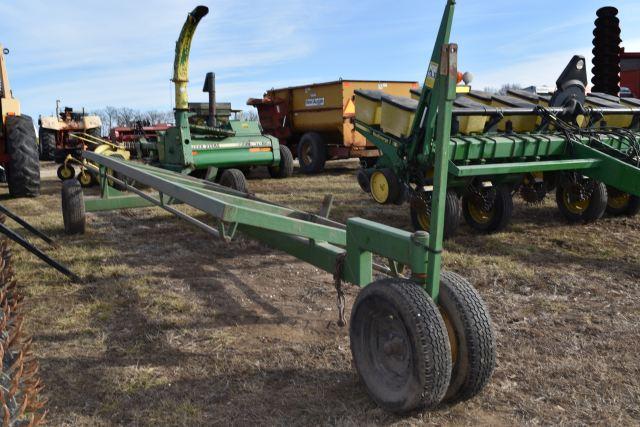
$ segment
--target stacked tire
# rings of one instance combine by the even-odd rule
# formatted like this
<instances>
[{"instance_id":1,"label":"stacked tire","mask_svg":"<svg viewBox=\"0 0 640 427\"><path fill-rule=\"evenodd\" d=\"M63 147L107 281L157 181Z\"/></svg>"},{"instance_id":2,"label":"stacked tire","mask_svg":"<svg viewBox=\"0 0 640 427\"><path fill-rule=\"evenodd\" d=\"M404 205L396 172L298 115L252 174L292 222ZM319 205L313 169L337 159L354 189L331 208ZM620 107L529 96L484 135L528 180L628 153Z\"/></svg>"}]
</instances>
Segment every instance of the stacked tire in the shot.
<instances>
[{"instance_id":1,"label":"stacked tire","mask_svg":"<svg viewBox=\"0 0 640 427\"><path fill-rule=\"evenodd\" d=\"M620 89L620 56L621 30L619 25L621 21L617 18L618 10L614 7L603 7L596 12L598 17L595 23L596 28L593 33L594 37L593 42L593 67L592 71L593 75L592 80L593 85L592 92L600 92L615 96L618 96Z\"/></svg>"},{"instance_id":2,"label":"stacked tire","mask_svg":"<svg viewBox=\"0 0 640 427\"><path fill-rule=\"evenodd\" d=\"M8 162L5 166L7 174L7 180L10 194L14 197L35 197L39 195L40 189L40 175L38 146L37 146L35 130L32 120L29 116L24 115L20 116L7 116L6 127L6 152L9 158Z\"/></svg>"}]
</instances>

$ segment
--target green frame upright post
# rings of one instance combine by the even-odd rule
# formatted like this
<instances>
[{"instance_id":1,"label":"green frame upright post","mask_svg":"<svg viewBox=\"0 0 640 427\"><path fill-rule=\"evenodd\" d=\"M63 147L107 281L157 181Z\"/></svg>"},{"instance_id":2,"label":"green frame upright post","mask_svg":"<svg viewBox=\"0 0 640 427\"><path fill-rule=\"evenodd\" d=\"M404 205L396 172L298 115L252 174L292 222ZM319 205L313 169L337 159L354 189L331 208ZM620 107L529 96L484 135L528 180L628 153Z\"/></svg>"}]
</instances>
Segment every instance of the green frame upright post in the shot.
<instances>
[{"instance_id":1,"label":"green frame upright post","mask_svg":"<svg viewBox=\"0 0 640 427\"><path fill-rule=\"evenodd\" d=\"M449 156L449 151L451 131L453 102L456 96L457 72L457 52L458 46L454 44L443 44L438 80L432 96L436 97L438 110L436 132L436 137L434 143L435 156L434 169L434 185L431 211L427 263L426 289L433 300L437 301L439 293L439 282L443 244ZM425 135L425 145L429 142Z\"/></svg>"}]
</instances>

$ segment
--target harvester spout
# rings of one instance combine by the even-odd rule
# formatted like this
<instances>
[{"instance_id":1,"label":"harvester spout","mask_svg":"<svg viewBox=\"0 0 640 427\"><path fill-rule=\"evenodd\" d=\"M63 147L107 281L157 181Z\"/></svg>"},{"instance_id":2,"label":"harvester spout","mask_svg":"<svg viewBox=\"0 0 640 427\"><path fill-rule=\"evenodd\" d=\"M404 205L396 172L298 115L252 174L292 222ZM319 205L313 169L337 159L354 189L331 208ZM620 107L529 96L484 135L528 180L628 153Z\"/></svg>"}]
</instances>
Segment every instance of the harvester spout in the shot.
<instances>
[{"instance_id":1,"label":"harvester spout","mask_svg":"<svg viewBox=\"0 0 640 427\"><path fill-rule=\"evenodd\" d=\"M175 85L175 111L188 110L188 97L187 90L189 57L191 44L196 27L202 18L208 14L209 10L207 6L197 6L188 16L186 21L182 28L180 35L176 44L173 81Z\"/></svg>"}]
</instances>

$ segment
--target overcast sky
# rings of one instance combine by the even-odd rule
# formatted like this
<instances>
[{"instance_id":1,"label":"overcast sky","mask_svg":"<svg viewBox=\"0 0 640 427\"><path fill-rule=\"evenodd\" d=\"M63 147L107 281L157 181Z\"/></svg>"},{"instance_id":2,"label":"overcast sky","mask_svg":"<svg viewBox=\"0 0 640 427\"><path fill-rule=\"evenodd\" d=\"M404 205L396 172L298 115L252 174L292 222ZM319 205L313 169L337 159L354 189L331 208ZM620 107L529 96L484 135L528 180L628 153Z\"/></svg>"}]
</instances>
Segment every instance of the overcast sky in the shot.
<instances>
[{"instance_id":1,"label":"overcast sky","mask_svg":"<svg viewBox=\"0 0 640 427\"><path fill-rule=\"evenodd\" d=\"M15 96L21 100L24 113L34 116L53 113L57 98L65 105L95 109L108 105L147 109L169 110L173 107L171 82L174 43L188 12L198 4L206 4L211 10L198 26L191 52L190 96L192 101L205 101L207 96L201 92L203 78L208 70L217 73L219 101L232 101L235 108L245 108L248 97L259 97L268 88L338 79L423 80L445 0L270 0L266 1L220 0L84 1L0 0L0 42L11 50L8 60L9 73ZM593 25L596 9L607 4L620 8L623 44L630 51L640 51L640 1L636 0L458 0L452 40L460 45L459 55L460 69L474 73L476 88L512 83L527 85L552 84L573 54L590 55Z\"/></svg>"}]
</instances>

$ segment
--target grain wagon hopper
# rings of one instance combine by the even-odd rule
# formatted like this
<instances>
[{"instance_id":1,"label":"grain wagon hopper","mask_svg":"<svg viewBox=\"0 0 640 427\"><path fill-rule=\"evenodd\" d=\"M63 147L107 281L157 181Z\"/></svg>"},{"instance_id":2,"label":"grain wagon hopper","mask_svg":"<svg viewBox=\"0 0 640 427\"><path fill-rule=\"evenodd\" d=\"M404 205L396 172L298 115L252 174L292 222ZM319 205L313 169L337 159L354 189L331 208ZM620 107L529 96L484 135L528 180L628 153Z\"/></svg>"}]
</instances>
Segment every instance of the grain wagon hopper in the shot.
<instances>
[{"instance_id":1,"label":"grain wagon hopper","mask_svg":"<svg viewBox=\"0 0 640 427\"><path fill-rule=\"evenodd\" d=\"M448 174L446 196L443 202L446 207L445 235L453 235L462 217L476 230L488 232L501 230L508 224L513 210L513 193L519 191L527 200L538 201L555 188L558 209L569 222L585 222L600 219L606 210L612 215L635 215L640 209L640 100L597 93L586 94L587 77L585 57L575 56L558 79L556 92L548 97L517 91L501 96L474 91L458 95L454 101L451 120L444 123L452 132L444 151L447 167L439 173ZM454 1L449 1L439 32L422 93L417 100L390 96L368 91L356 92L356 129L384 153L374 167L361 169L358 176L359 184L379 203L401 203L408 198L412 223L417 230L430 230L434 225L430 218L432 199L439 190L435 168L437 161L435 138L439 115L434 90L438 69L441 64L441 46L449 42Z\"/></svg>"},{"instance_id":2,"label":"grain wagon hopper","mask_svg":"<svg viewBox=\"0 0 640 427\"><path fill-rule=\"evenodd\" d=\"M80 184L73 180L63 182L62 203L65 230L70 233L84 233L86 212L91 212L148 206L160 207L219 238L229 242L238 232L293 255L334 275L340 320L343 324L344 304L343 281L363 287L353 306L350 323L351 347L355 366L369 394L381 407L393 412L405 412L420 408L433 408L443 402L452 403L471 398L480 392L488 382L495 366L495 341L488 311L477 291L461 276L440 270L448 160L446 151L449 147L452 102L455 97L457 74L457 49L455 45L445 45L441 36L443 54L434 70L430 106L439 109L437 133L428 136L437 160L433 163L437 192L433 198L432 233L421 231L411 233L359 218L351 218L344 224L329 220L327 208L322 216L296 211L214 183L164 169L87 152L82 155L97 166L101 185L101 197L85 199ZM180 210L180 202L195 208L217 220L215 225L210 225ZM144 192L128 183L134 181L158 193ZM129 192L121 193L109 184L124 185ZM447 7L447 17L451 16L453 3ZM373 258L386 260L384 266ZM374 270L387 278L373 274Z\"/></svg>"},{"instance_id":3,"label":"grain wagon hopper","mask_svg":"<svg viewBox=\"0 0 640 427\"><path fill-rule=\"evenodd\" d=\"M157 133L157 142L151 143L142 138L140 145L145 148L140 151L152 150L153 156L152 163L164 169L202 177L215 178L224 185L240 190L247 188L245 178L240 168L255 166L267 166L271 176L275 178L284 178L290 176L293 170L293 157L288 148L279 144L277 138L264 134L258 122L234 120L212 126L191 124L189 120L195 113L190 112L187 92L189 59L191 43L198 23L208 12L208 7L200 6L190 13L183 27L176 45L173 80L175 87L175 125Z\"/></svg>"},{"instance_id":4,"label":"grain wagon hopper","mask_svg":"<svg viewBox=\"0 0 640 427\"><path fill-rule=\"evenodd\" d=\"M257 108L262 127L271 135L276 136L281 144L286 145L297 155L301 172L309 174L322 172L327 160L354 158L359 158L365 165L373 165L379 155L379 151L360 134L355 130L354 123L355 108L354 103L354 91L359 89L370 90L378 90L390 95L409 96L410 90L419 86L416 82L354 80L340 80L336 81L269 90L259 99L249 99L247 104Z\"/></svg>"}]
</instances>

